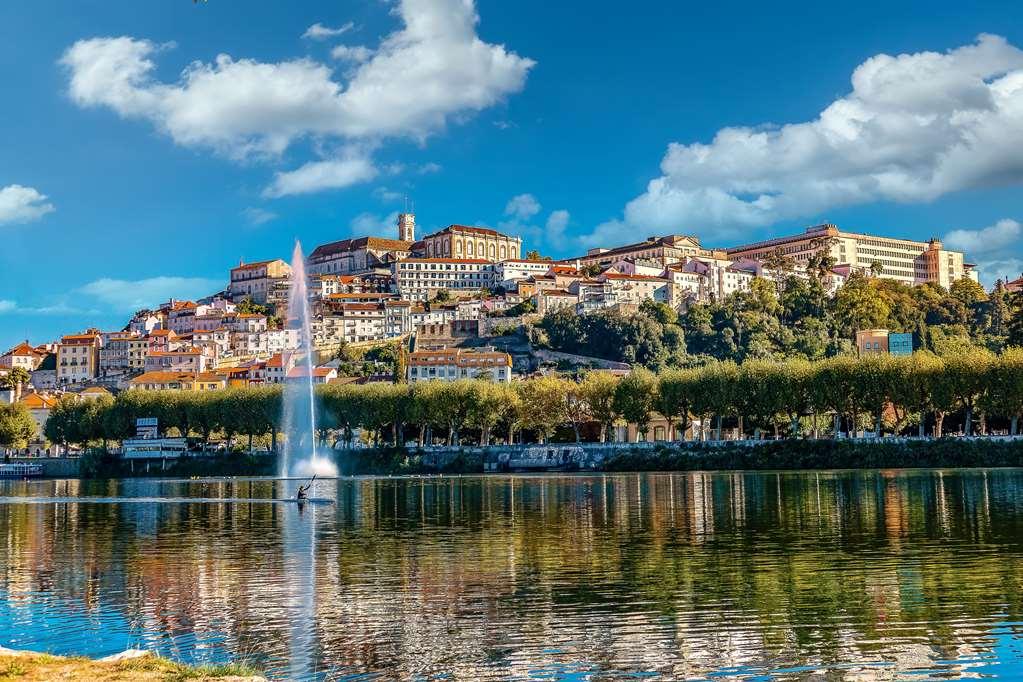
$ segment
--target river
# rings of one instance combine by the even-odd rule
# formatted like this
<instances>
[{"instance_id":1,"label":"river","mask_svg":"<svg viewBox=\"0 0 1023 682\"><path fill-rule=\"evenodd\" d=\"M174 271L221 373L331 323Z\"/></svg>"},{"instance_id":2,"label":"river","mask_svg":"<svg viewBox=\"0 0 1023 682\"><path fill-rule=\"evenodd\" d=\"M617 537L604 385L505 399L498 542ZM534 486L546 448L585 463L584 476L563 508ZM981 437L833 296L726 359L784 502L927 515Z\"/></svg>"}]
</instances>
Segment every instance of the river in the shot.
<instances>
[{"instance_id":1,"label":"river","mask_svg":"<svg viewBox=\"0 0 1023 682\"><path fill-rule=\"evenodd\" d=\"M304 680L365 679L834 679L1023 678L1023 470L955 470L774 472L317 479L312 494L337 504L299 507L267 500L289 493L294 484L262 479L0 482L0 646L96 657L139 646L194 664L247 658L276 678Z\"/></svg>"}]
</instances>

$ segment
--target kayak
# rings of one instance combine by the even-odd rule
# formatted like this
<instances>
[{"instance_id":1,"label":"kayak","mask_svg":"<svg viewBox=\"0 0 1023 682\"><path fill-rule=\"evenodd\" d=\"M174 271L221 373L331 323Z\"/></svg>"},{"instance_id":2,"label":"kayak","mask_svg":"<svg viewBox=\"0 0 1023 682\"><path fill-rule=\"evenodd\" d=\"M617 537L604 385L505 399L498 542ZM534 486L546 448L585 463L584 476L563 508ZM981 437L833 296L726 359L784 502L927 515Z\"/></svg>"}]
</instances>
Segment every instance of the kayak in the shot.
<instances>
[{"instance_id":1,"label":"kayak","mask_svg":"<svg viewBox=\"0 0 1023 682\"><path fill-rule=\"evenodd\" d=\"M299 499L295 498L278 500L282 502L292 502L298 504L310 504L319 505L334 504L335 500L328 498L317 498L309 498Z\"/></svg>"}]
</instances>

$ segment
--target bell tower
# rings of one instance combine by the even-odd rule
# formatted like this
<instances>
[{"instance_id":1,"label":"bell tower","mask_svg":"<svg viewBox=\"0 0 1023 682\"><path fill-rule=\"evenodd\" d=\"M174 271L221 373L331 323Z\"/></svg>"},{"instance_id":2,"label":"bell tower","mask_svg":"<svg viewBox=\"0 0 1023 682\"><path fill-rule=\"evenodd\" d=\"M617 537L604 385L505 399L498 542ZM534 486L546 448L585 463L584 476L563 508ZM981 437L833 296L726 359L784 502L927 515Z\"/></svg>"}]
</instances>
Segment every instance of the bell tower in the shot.
<instances>
[{"instance_id":1,"label":"bell tower","mask_svg":"<svg viewBox=\"0 0 1023 682\"><path fill-rule=\"evenodd\" d=\"M398 214L397 224L398 232L398 239L402 241L415 242L415 214L408 212Z\"/></svg>"}]
</instances>

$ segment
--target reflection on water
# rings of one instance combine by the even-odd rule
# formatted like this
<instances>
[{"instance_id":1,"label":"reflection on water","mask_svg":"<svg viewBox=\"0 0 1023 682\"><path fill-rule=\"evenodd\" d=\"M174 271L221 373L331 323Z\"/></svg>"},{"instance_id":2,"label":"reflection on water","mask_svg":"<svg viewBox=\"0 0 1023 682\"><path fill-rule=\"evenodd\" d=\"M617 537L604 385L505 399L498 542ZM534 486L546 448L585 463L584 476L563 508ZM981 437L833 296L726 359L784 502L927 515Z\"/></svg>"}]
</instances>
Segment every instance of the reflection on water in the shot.
<instances>
[{"instance_id":1,"label":"reflection on water","mask_svg":"<svg viewBox=\"0 0 1023 682\"><path fill-rule=\"evenodd\" d=\"M280 678L616 679L631 674L653 679L717 677L850 680L982 676L1023 677L1023 470L646 474L595 476L318 480L312 494L337 499L337 506L306 507L249 502L1 504L0 517L0 645L65 653L104 655L132 646L152 648L184 661L218 661L241 655L254 658ZM287 495L289 483L267 481L135 481L0 483L0 496L266 498Z\"/></svg>"}]
</instances>

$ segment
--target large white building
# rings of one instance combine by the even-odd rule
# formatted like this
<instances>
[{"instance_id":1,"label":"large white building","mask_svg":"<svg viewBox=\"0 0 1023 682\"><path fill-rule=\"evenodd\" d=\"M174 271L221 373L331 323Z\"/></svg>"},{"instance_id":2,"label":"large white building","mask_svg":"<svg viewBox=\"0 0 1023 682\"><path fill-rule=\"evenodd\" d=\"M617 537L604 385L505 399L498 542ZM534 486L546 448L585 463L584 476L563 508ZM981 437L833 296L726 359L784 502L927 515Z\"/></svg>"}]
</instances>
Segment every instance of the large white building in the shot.
<instances>
[{"instance_id":1,"label":"large white building","mask_svg":"<svg viewBox=\"0 0 1023 682\"><path fill-rule=\"evenodd\" d=\"M805 264L814 255L823 251L829 252L839 266L847 266L854 271L868 272L875 262L881 267L880 276L913 285L932 282L947 288L956 280L965 277L977 280L974 265L964 262L964 253L945 249L941 241L935 238L925 241L901 239L843 231L832 224L823 224L808 228L803 233L727 248L728 257L733 260L748 259L763 261L777 255L784 256L798 264Z\"/></svg>"},{"instance_id":2,"label":"large white building","mask_svg":"<svg viewBox=\"0 0 1023 682\"><path fill-rule=\"evenodd\" d=\"M434 297L439 290L446 290L452 293L465 292L474 292L493 287L493 268L489 261L480 259L428 258L410 258L394 264L393 269L394 278L398 294L405 300L425 301Z\"/></svg>"}]
</instances>

